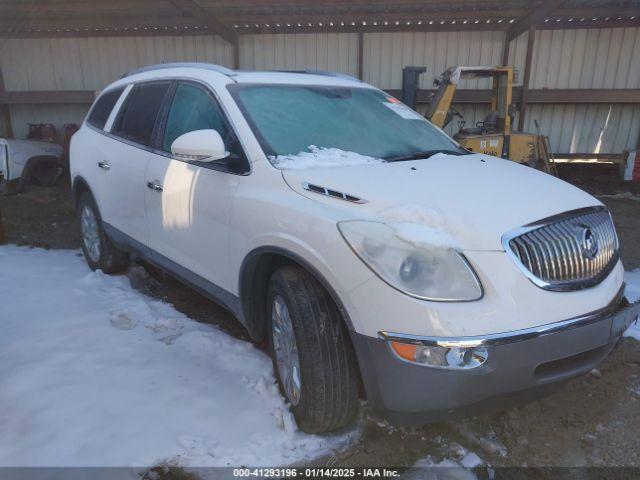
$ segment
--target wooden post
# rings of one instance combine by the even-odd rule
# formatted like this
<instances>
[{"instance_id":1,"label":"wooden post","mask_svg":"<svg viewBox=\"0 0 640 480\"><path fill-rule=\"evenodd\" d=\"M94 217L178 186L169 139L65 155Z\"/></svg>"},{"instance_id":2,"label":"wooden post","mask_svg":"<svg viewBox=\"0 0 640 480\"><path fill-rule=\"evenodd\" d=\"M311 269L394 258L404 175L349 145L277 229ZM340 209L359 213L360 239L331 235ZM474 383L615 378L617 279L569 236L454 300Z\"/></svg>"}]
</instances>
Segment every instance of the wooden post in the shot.
<instances>
[{"instance_id":1,"label":"wooden post","mask_svg":"<svg viewBox=\"0 0 640 480\"><path fill-rule=\"evenodd\" d=\"M529 85L530 81L531 69L535 34L535 26L533 25L529 27L527 45L523 80L518 127L519 132L524 130L525 118L527 106Z\"/></svg>"},{"instance_id":2,"label":"wooden post","mask_svg":"<svg viewBox=\"0 0 640 480\"><path fill-rule=\"evenodd\" d=\"M502 66L506 66L508 65L510 49L510 40L508 40L506 34L505 35L505 41L503 49L502 62Z\"/></svg>"},{"instance_id":3,"label":"wooden post","mask_svg":"<svg viewBox=\"0 0 640 480\"><path fill-rule=\"evenodd\" d=\"M8 138L12 138L13 136L10 114L10 112L7 104L4 105L0 104L0 114L2 115L4 127L5 132L0 132L0 136L4 135L4 136ZM6 244L6 238L3 220L2 211L2 207L0 203L0 245ZM5 89L1 65L0 66L0 94L4 93Z\"/></svg>"},{"instance_id":4,"label":"wooden post","mask_svg":"<svg viewBox=\"0 0 640 480\"><path fill-rule=\"evenodd\" d=\"M4 128L4 132L0 131L0 136L4 136L6 138L13 138L13 133L10 112L8 104L0 104L0 114L2 117ZM5 92L5 86L3 76L2 67L0 63L0 95Z\"/></svg>"},{"instance_id":5,"label":"wooden post","mask_svg":"<svg viewBox=\"0 0 640 480\"><path fill-rule=\"evenodd\" d=\"M6 238L2 214L2 209L0 205L0 245L4 245L6 242Z\"/></svg>"},{"instance_id":6,"label":"wooden post","mask_svg":"<svg viewBox=\"0 0 640 480\"><path fill-rule=\"evenodd\" d=\"M361 30L358 34L358 61L357 72L359 80L363 80L363 76L364 48L364 35Z\"/></svg>"},{"instance_id":7,"label":"wooden post","mask_svg":"<svg viewBox=\"0 0 640 480\"><path fill-rule=\"evenodd\" d=\"M237 70L240 69L240 54L239 49L240 51L239 42L239 38L237 38L235 43L232 44L233 50L233 68Z\"/></svg>"}]
</instances>

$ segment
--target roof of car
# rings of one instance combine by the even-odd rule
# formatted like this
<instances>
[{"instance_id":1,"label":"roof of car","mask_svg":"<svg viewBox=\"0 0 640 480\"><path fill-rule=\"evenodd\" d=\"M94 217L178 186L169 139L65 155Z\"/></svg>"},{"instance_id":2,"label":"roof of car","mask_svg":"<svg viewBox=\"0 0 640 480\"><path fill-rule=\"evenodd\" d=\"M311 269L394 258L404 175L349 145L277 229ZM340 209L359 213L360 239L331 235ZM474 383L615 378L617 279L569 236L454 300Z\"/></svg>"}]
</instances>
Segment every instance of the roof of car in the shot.
<instances>
[{"instance_id":1,"label":"roof of car","mask_svg":"<svg viewBox=\"0 0 640 480\"><path fill-rule=\"evenodd\" d=\"M285 83L310 84L314 83L336 85L350 85L359 84L364 87L361 81L354 77L342 73L311 70L299 70L255 71L233 70L223 66L207 63L191 62L187 63L166 63L148 66L134 70L123 75L122 79L141 74L159 73L161 77L164 70L172 70L185 68L213 72L228 77L231 81L239 83ZM171 73L167 71L167 76Z\"/></svg>"}]
</instances>

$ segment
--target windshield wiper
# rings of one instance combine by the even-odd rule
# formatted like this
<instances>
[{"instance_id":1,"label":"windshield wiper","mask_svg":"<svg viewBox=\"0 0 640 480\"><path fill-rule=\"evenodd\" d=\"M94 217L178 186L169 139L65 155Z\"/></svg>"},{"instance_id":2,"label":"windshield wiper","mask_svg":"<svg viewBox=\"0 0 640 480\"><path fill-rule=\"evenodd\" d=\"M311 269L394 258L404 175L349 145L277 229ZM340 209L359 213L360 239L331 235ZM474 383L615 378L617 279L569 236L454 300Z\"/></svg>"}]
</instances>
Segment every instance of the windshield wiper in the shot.
<instances>
[{"instance_id":1,"label":"windshield wiper","mask_svg":"<svg viewBox=\"0 0 640 480\"><path fill-rule=\"evenodd\" d=\"M386 157L384 158L387 162L408 161L410 160L427 159L436 154L441 153L452 155L463 155L468 154L468 152L459 150L437 149L439 150L419 151L408 154L395 156Z\"/></svg>"}]
</instances>

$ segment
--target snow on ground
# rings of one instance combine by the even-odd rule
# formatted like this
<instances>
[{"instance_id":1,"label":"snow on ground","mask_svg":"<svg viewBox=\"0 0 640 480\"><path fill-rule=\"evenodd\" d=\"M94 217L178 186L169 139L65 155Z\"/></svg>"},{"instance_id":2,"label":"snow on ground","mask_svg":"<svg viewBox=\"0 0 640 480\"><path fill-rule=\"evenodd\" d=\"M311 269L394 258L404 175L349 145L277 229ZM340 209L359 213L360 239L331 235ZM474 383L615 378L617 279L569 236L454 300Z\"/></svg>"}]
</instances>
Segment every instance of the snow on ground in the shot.
<instances>
[{"instance_id":1,"label":"snow on ground","mask_svg":"<svg viewBox=\"0 0 640 480\"><path fill-rule=\"evenodd\" d=\"M624 294L627 300L632 303L640 300L640 269L636 269L634 270L625 272L625 281L626 285ZM629 329L625 332L624 336L628 337L632 337L640 341L640 324L637 322L631 325Z\"/></svg>"},{"instance_id":2,"label":"snow on ground","mask_svg":"<svg viewBox=\"0 0 640 480\"><path fill-rule=\"evenodd\" d=\"M401 480L437 480L477 480L477 476L472 469L479 467L487 467L484 461L476 454L457 444L451 445L454 450L449 459L437 460L433 456L429 455L417 461L411 469L401 476Z\"/></svg>"},{"instance_id":3,"label":"snow on ground","mask_svg":"<svg viewBox=\"0 0 640 480\"><path fill-rule=\"evenodd\" d=\"M277 168L284 169L302 169L353 166L368 164L382 163L385 160L366 156L353 152L346 151L335 148L327 148L310 145L308 148L309 152L301 152L295 155L283 155L269 158Z\"/></svg>"},{"instance_id":4,"label":"snow on ground","mask_svg":"<svg viewBox=\"0 0 640 480\"><path fill-rule=\"evenodd\" d=\"M333 436L310 436L295 430L294 421L276 387L269 358L250 344L227 335L213 327L192 321L167 304L145 296L132 289L126 276L113 277L89 270L80 254L75 251L30 249L6 245L0 248L0 327L0 466L150 466L160 463L188 466L286 465L322 456L353 441L358 435L356 430Z\"/></svg>"},{"instance_id":5,"label":"snow on ground","mask_svg":"<svg viewBox=\"0 0 640 480\"><path fill-rule=\"evenodd\" d=\"M390 208L382 211L381 216L390 227L393 228L397 237L417 247L425 246L429 247L433 246L451 248L456 248L457 242L453 237L445 228L445 222L441 215L436 211L417 205L411 205L407 204Z\"/></svg>"}]
</instances>

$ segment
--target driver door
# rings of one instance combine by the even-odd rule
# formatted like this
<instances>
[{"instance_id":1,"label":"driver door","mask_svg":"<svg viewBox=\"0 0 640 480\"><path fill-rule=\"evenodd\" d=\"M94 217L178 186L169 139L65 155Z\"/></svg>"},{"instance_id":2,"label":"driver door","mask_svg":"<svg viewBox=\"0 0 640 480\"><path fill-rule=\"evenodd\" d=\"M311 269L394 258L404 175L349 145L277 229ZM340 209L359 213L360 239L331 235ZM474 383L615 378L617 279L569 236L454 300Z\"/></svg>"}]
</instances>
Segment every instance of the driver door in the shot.
<instances>
[{"instance_id":1,"label":"driver door","mask_svg":"<svg viewBox=\"0 0 640 480\"><path fill-rule=\"evenodd\" d=\"M175 86L173 97L167 107L158 140L156 152L151 153L146 172L146 205L149 230L149 244L155 261L194 284L209 291L214 285L228 291L233 290L228 270L229 248L228 224L233 195L238 186L240 177L222 163L190 162L172 158L171 145L176 138L187 132L205 129L215 129L220 134L232 156L244 159L244 155L226 118L216 99L208 88L200 84L186 81L178 81Z\"/></svg>"}]
</instances>

